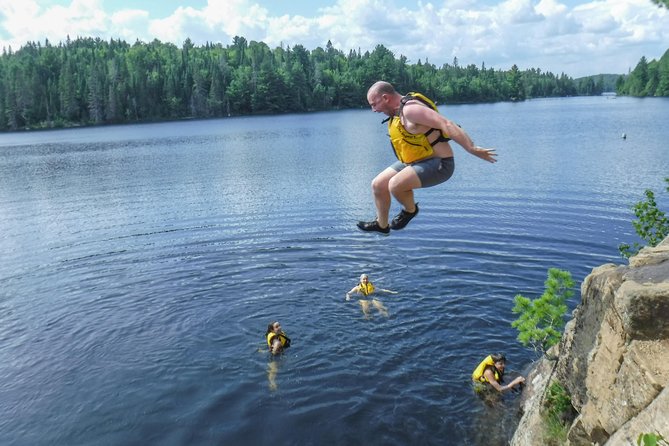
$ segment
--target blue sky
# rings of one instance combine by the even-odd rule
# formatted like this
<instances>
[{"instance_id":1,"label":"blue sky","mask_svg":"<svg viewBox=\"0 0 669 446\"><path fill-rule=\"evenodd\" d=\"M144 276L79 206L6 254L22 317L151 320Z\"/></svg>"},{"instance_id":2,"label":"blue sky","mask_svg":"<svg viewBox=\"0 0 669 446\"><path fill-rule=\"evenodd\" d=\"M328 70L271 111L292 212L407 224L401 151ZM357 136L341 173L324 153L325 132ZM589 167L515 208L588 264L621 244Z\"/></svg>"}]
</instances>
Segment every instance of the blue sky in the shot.
<instances>
[{"instance_id":1,"label":"blue sky","mask_svg":"<svg viewBox=\"0 0 669 446\"><path fill-rule=\"evenodd\" d=\"M522 69L535 68L559 74L563 72L574 77L603 73L625 73L636 65L640 58L657 59L669 48L669 10L656 6L649 0L283 0L0 0L0 47L17 49L29 41L49 41L56 44L70 37L120 38L129 42L159 40L180 45L188 37L197 45L210 41L229 45L235 35L267 43L271 48L301 44L310 50L325 46L329 39L336 48L347 53L351 50L371 51L381 43L398 57L404 55L410 63L428 60L437 66L452 62L455 56L461 65L474 64L508 70L514 63Z\"/></svg>"}]
</instances>

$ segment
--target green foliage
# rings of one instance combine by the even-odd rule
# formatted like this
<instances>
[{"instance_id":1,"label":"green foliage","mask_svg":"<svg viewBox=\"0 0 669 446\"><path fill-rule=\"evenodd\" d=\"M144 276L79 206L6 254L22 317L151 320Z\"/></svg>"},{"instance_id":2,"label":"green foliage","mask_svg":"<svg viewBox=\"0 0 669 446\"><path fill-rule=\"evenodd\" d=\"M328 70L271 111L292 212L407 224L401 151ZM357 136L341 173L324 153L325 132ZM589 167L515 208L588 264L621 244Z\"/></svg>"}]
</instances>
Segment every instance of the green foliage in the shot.
<instances>
[{"instance_id":1,"label":"green foliage","mask_svg":"<svg viewBox=\"0 0 669 446\"><path fill-rule=\"evenodd\" d=\"M652 0L653 2L659 6L663 6L667 8L669 8L669 0Z\"/></svg>"},{"instance_id":2,"label":"green foliage","mask_svg":"<svg viewBox=\"0 0 669 446\"><path fill-rule=\"evenodd\" d=\"M571 399L566 389L558 382L554 381L547 390L545 401L545 405L549 414L557 416L567 413L571 410Z\"/></svg>"},{"instance_id":3,"label":"green foliage","mask_svg":"<svg viewBox=\"0 0 669 446\"><path fill-rule=\"evenodd\" d=\"M641 433L637 439L637 446L669 446L669 442L667 442L661 434L657 433Z\"/></svg>"},{"instance_id":4,"label":"green foliage","mask_svg":"<svg viewBox=\"0 0 669 446\"><path fill-rule=\"evenodd\" d=\"M282 113L366 107L366 90L374 82L381 79L391 82L400 92L421 91L439 103L490 102L599 93L597 82L576 82L564 74L558 76L536 69L521 71L515 64L507 72L474 65L462 66L455 57L452 63L437 67L427 61L409 65L406 56L397 57L381 44L370 52L351 51L347 54L334 48L329 40L325 47L308 51L301 45L271 49L267 44L235 36L230 45L208 43L197 47L189 38L180 47L159 41L127 43L121 40L104 41L98 38L79 38L54 45L49 42L30 42L16 51L5 49L0 57L0 131L188 118L200 118L262 113Z\"/></svg>"},{"instance_id":5,"label":"green foliage","mask_svg":"<svg viewBox=\"0 0 669 446\"><path fill-rule=\"evenodd\" d=\"M548 387L544 403L544 409L542 412L542 416L545 423L546 431L544 440L544 444L551 445L560 445L565 444L567 437L572 411L571 397L566 390L559 382L555 381Z\"/></svg>"},{"instance_id":6,"label":"green foliage","mask_svg":"<svg viewBox=\"0 0 669 446\"><path fill-rule=\"evenodd\" d=\"M578 87L578 94L583 95L599 95L605 92L615 92L616 90L617 83L622 76L619 74L600 74L596 75L577 78L574 80ZM624 83L624 76L623 78L622 77Z\"/></svg>"},{"instance_id":7,"label":"green foliage","mask_svg":"<svg viewBox=\"0 0 669 446\"><path fill-rule=\"evenodd\" d=\"M556 268L550 268L548 272L548 277L545 283L545 290L541 297L531 300L519 294L514 299L515 305L512 311L521 316L510 324L519 331L518 340L525 346L531 345L535 350L544 353L551 347L560 341L562 330L565 323L564 316L567 311L566 301L574 294L571 288L575 285L570 273Z\"/></svg>"},{"instance_id":8,"label":"green foliage","mask_svg":"<svg viewBox=\"0 0 669 446\"><path fill-rule=\"evenodd\" d=\"M669 235L669 221L664 212L658 209L653 190L645 190L646 201L637 202L633 207L634 212L637 219L632 223L638 236L645 241L647 246L654 247ZM633 255L637 254L644 245L636 242L631 246L628 244L619 244L619 251L623 257L628 258ZM669 178L665 178L665 182L669 183ZM666 190L669 192L669 185Z\"/></svg>"},{"instance_id":9,"label":"green foliage","mask_svg":"<svg viewBox=\"0 0 669 446\"><path fill-rule=\"evenodd\" d=\"M669 50L667 50L659 61L653 60L649 62L645 57L642 57L634 69L626 77L621 79L616 85L616 92L621 95L640 96L669 96Z\"/></svg>"}]
</instances>

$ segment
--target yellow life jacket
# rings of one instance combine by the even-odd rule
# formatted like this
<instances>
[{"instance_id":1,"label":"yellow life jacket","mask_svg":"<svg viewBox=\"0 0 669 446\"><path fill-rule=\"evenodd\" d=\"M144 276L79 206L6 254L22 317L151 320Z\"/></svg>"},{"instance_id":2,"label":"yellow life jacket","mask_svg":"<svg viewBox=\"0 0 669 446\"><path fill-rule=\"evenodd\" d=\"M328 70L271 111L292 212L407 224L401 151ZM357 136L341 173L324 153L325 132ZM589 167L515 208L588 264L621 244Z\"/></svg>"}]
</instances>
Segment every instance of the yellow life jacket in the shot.
<instances>
[{"instance_id":1,"label":"yellow life jacket","mask_svg":"<svg viewBox=\"0 0 669 446\"><path fill-rule=\"evenodd\" d=\"M281 343L282 348L286 348L290 347L291 340L290 342L290 340L283 331L278 334L277 334L273 332L267 333L266 338L268 346L271 350L274 337L278 336Z\"/></svg>"},{"instance_id":2,"label":"yellow life jacket","mask_svg":"<svg viewBox=\"0 0 669 446\"><path fill-rule=\"evenodd\" d=\"M401 123L402 110L407 101L418 100L438 112L438 110L434 102L422 94L414 92L410 92L401 99L399 111L397 115L389 118L388 127L389 134L392 146L397 157L402 163L410 163L431 157L433 153L433 144L443 141L451 140L438 129L433 128L424 133L414 134L407 131ZM435 131L439 132L439 137L431 144L428 139L428 136Z\"/></svg>"},{"instance_id":3,"label":"yellow life jacket","mask_svg":"<svg viewBox=\"0 0 669 446\"><path fill-rule=\"evenodd\" d=\"M484 375L485 369L488 367L492 367L495 379L497 382L501 382L502 377L501 374L494 365L494 362L491 355L489 355L477 366L472 375L472 380L484 383L488 381Z\"/></svg>"},{"instance_id":4,"label":"yellow life jacket","mask_svg":"<svg viewBox=\"0 0 669 446\"><path fill-rule=\"evenodd\" d=\"M360 293L364 295L365 296L367 296L373 293L375 289L374 285L370 282L368 280L367 284L359 283L358 288Z\"/></svg>"}]
</instances>

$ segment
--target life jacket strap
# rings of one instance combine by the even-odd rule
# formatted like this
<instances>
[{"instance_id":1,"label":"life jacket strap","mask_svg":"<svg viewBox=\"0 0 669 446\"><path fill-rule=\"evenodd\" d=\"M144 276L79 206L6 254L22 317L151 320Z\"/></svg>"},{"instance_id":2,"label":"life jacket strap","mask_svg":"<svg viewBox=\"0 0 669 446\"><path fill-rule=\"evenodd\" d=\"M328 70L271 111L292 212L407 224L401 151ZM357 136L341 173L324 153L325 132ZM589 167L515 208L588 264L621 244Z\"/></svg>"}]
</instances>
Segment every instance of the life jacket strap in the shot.
<instances>
[{"instance_id":1,"label":"life jacket strap","mask_svg":"<svg viewBox=\"0 0 669 446\"><path fill-rule=\"evenodd\" d=\"M403 96L400 102L400 106L398 115L401 116L403 109L404 105L411 100L417 100L425 105L430 108L433 109L432 105L419 96L414 96L410 94ZM437 143L442 142L447 142L451 140L450 138L444 136L440 130L435 128L432 128L423 134L427 137L436 131L440 134L439 135L436 140L430 143L433 148Z\"/></svg>"},{"instance_id":2,"label":"life jacket strap","mask_svg":"<svg viewBox=\"0 0 669 446\"><path fill-rule=\"evenodd\" d=\"M434 147L437 143L442 142L447 142L451 140L451 138L445 137L441 131L435 128L432 128L423 134L427 137L436 131L439 133L438 137L433 142L429 143Z\"/></svg>"}]
</instances>

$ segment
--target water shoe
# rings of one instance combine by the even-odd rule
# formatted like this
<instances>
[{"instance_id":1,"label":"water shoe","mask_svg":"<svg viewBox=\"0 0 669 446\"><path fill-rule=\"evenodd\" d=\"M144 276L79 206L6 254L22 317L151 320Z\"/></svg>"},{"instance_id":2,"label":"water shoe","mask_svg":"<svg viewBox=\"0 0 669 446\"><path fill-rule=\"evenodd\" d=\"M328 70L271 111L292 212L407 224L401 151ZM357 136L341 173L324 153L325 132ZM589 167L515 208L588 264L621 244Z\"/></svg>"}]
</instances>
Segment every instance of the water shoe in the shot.
<instances>
[{"instance_id":1,"label":"water shoe","mask_svg":"<svg viewBox=\"0 0 669 446\"><path fill-rule=\"evenodd\" d=\"M414 213L410 213L403 209L393 219L389 225L391 229L395 230L399 230L404 228L411 220L413 218L417 215L419 211L418 204L415 204L416 209Z\"/></svg>"},{"instance_id":2,"label":"water shoe","mask_svg":"<svg viewBox=\"0 0 669 446\"><path fill-rule=\"evenodd\" d=\"M380 227L377 221L375 219L374 221L368 222L358 221L357 226L358 228L364 231L370 232L374 231L379 232L387 235L390 231L390 227L386 226L385 228Z\"/></svg>"}]
</instances>

